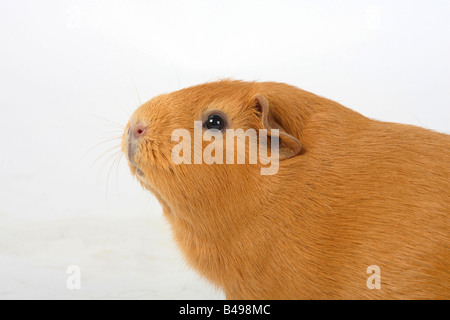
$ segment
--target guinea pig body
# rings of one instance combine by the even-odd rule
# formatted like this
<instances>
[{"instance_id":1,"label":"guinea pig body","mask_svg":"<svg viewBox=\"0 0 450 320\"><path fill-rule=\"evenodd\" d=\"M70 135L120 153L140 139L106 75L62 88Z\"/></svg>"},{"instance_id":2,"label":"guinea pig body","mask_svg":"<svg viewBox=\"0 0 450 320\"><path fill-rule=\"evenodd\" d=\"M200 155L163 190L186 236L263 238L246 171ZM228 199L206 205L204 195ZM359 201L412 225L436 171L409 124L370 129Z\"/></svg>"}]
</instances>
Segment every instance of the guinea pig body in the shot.
<instances>
[{"instance_id":1,"label":"guinea pig body","mask_svg":"<svg viewBox=\"0 0 450 320\"><path fill-rule=\"evenodd\" d=\"M450 136L413 126L371 120L335 102L285 84L232 81L225 80L192 87L154 98L140 107L132 117L123 138L123 151L127 154L131 170L144 187L157 197L172 228L174 236L189 265L225 292L228 299L450 299L449 215L450 211ZM271 175L261 175L262 164L173 163L171 155L176 142L171 137L174 130L183 129L194 135L194 121L205 121L208 115L223 114L228 129L279 129L280 158L278 171ZM377 288L371 287L370 270L374 266L378 269ZM209 144L203 140L201 151Z\"/></svg>"}]
</instances>

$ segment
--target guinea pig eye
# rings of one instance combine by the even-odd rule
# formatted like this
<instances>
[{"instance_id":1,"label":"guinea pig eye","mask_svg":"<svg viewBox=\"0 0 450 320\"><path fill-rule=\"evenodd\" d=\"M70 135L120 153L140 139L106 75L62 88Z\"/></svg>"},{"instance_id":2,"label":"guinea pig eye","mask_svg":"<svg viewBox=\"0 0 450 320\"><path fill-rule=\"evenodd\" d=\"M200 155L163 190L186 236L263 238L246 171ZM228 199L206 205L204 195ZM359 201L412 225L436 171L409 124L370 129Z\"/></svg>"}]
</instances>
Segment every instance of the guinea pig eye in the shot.
<instances>
[{"instance_id":1,"label":"guinea pig eye","mask_svg":"<svg viewBox=\"0 0 450 320\"><path fill-rule=\"evenodd\" d=\"M226 122L225 117L220 114L216 113L212 113L214 114L209 115L207 119L205 121L203 126L207 129L213 129L221 131L225 128Z\"/></svg>"}]
</instances>

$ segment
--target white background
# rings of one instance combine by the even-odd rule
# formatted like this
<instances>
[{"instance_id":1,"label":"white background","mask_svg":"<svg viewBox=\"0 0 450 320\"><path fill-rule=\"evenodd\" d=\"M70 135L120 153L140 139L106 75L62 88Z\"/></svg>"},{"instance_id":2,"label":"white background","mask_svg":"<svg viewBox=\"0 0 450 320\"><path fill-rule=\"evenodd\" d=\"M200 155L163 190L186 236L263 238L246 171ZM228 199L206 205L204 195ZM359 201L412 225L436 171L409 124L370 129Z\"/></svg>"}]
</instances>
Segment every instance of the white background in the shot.
<instances>
[{"instance_id":1,"label":"white background","mask_svg":"<svg viewBox=\"0 0 450 320\"><path fill-rule=\"evenodd\" d=\"M129 174L125 159L118 163L113 155L119 148L121 131L133 110L143 102L158 94L221 78L285 82L337 101L371 118L413 124L449 133L450 113L450 1L203 1L16 1L0 0L0 256L0 298L89 299L123 299L224 298L223 294L213 288L187 267L171 239L170 229L162 217L160 208L153 196L142 190ZM68 265L78 265L81 269L81 290L67 290Z\"/></svg>"}]
</instances>

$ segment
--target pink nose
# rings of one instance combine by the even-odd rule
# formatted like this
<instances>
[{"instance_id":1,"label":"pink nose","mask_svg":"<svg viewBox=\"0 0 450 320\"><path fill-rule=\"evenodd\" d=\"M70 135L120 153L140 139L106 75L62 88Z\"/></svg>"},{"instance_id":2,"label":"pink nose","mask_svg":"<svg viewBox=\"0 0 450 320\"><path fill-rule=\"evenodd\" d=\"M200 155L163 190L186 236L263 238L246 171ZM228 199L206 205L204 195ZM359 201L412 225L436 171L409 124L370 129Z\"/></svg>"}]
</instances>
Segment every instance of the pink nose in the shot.
<instances>
[{"instance_id":1,"label":"pink nose","mask_svg":"<svg viewBox=\"0 0 450 320\"><path fill-rule=\"evenodd\" d=\"M139 122L133 125L130 125L130 133L134 139L137 139L141 137L145 134L147 130L147 126L143 123L141 122Z\"/></svg>"}]
</instances>

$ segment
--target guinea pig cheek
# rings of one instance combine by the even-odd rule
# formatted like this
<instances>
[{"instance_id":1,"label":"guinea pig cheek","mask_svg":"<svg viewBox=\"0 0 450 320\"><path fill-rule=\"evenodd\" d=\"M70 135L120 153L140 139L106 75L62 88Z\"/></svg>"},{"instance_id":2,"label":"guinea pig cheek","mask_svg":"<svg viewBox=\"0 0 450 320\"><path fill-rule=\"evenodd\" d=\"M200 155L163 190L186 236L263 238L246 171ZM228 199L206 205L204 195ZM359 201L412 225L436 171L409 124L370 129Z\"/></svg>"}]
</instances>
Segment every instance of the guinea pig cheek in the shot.
<instances>
[{"instance_id":1,"label":"guinea pig cheek","mask_svg":"<svg viewBox=\"0 0 450 320\"><path fill-rule=\"evenodd\" d=\"M145 173L143 169L140 168L146 168L145 163L145 159L143 159L141 152L140 153L139 151L134 154L133 161L131 161L131 165L134 167L136 176L139 178L141 178L145 177Z\"/></svg>"}]
</instances>

